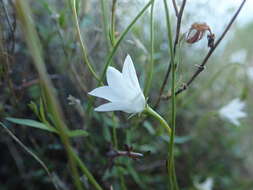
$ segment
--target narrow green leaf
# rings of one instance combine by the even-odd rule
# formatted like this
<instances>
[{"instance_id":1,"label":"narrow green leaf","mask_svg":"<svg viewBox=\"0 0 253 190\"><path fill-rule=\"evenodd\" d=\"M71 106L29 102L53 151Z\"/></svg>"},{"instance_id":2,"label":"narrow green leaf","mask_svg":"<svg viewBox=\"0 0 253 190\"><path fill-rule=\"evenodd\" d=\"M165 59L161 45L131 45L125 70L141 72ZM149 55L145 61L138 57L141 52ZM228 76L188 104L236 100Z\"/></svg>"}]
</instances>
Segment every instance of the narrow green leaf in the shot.
<instances>
[{"instance_id":1,"label":"narrow green leaf","mask_svg":"<svg viewBox=\"0 0 253 190\"><path fill-rule=\"evenodd\" d=\"M67 134L69 137L75 137L84 136L88 136L89 135L87 131L80 129L76 130L68 131Z\"/></svg>"},{"instance_id":2,"label":"narrow green leaf","mask_svg":"<svg viewBox=\"0 0 253 190\"><path fill-rule=\"evenodd\" d=\"M26 126L40 129L55 133L58 133L58 131L54 128L47 125L41 122L29 119L25 119L15 118L8 117L5 119L13 123ZM67 134L70 137L87 136L88 136L88 132L84 130L79 129L77 130L68 131Z\"/></svg>"},{"instance_id":3,"label":"narrow green leaf","mask_svg":"<svg viewBox=\"0 0 253 190\"><path fill-rule=\"evenodd\" d=\"M5 119L13 123L26 126L30 127L37 128L48 131L52 132L57 133L57 130L52 127L50 127L46 125L43 123L33 120L29 119L25 119L15 118L8 117Z\"/></svg>"}]
</instances>

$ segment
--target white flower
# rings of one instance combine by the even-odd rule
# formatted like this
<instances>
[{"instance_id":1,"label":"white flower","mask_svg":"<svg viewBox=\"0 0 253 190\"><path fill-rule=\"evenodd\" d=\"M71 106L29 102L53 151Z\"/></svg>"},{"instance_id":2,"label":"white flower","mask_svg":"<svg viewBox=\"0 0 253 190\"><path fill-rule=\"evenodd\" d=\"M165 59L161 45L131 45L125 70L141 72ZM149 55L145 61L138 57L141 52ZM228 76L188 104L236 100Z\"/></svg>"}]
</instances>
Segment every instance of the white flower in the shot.
<instances>
[{"instance_id":1,"label":"white flower","mask_svg":"<svg viewBox=\"0 0 253 190\"><path fill-rule=\"evenodd\" d=\"M252 80L253 80L253 67L249 67L247 70L248 77Z\"/></svg>"},{"instance_id":2,"label":"white flower","mask_svg":"<svg viewBox=\"0 0 253 190\"><path fill-rule=\"evenodd\" d=\"M204 182L200 183L195 183L195 187L199 190L212 190L213 184L213 179L209 177L210 178L207 178Z\"/></svg>"},{"instance_id":3,"label":"white flower","mask_svg":"<svg viewBox=\"0 0 253 190\"><path fill-rule=\"evenodd\" d=\"M130 56L128 55L125 60L123 67L122 73L112 67L108 67L106 75L108 86L103 86L93 90L88 94L90 95L102 98L107 100L111 102L102 105L96 108L95 107L95 111L101 111L99 112L108 111L117 111L115 110L123 111L129 113L138 113L143 111L146 103L145 98L139 84L135 69L132 61Z\"/></svg>"},{"instance_id":4,"label":"white flower","mask_svg":"<svg viewBox=\"0 0 253 190\"><path fill-rule=\"evenodd\" d=\"M243 102L238 98L237 98L235 99L234 99L228 104L220 109L219 112L220 116L227 119L232 123L235 125L240 125L239 119L247 116L247 114L241 110L245 107L245 103Z\"/></svg>"}]
</instances>

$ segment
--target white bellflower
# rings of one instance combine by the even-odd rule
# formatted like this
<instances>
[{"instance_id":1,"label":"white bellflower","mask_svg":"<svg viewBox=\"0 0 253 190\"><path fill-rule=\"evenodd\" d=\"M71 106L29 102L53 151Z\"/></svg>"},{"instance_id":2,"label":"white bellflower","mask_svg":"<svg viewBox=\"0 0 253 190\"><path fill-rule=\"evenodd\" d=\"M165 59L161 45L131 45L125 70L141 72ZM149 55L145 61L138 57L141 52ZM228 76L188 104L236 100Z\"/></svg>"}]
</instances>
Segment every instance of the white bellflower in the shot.
<instances>
[{"instance_id":1,"label":"white bellflower","mask_svg":"<svg viewBox=\"0 0 253 190\"><path fill-rule=\"evenodd\" d=\"M245 103L243 102L238 98L237 98L235 99L234 99L228 104L221 108L219 111L220 116L224 118L228 119L228 122L229 121L235 125L239 126L240 124L239 119L247 116L247 114L241 110L245 107Z\"/></svg>"},{"instance_id":2,"label":"white bellflower","mask_svg":"<svg viewBox=\"0 0 253 190\"><path fill-rule=\"evenodd\" d=\"M107 80L108 86L99 87L95 89L88 93L90 95L105 99L111 102L99 106L99 107L95 108L95 111L103 112L110 111L123 111L127 113L139 113L143 111L146 103L145 98L139 84L135 69L132 61L130 56L128 54L123 65L122 73L116 69L112 67L108 67L106 74L106 78Z\"/></svg>"}]
</instances>

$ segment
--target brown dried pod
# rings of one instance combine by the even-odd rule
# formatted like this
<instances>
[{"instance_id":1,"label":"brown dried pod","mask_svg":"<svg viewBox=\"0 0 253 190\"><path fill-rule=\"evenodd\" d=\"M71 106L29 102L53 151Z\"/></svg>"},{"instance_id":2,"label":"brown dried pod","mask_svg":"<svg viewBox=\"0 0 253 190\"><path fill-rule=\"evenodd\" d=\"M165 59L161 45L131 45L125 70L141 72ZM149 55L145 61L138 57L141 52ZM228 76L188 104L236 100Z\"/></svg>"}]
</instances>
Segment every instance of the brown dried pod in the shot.
<instances>
[{"instance_id":1,"label":"brown dried pod","mask_svg":"<svg viewBox=\"0 0 253 190\"><path fill-rule=\"evenodd\" d=\"M205 23L194 23L189 30L186 38L187 43L188 43L192 44L197 42L202 39L206 31L210 31L209 32L211 36L212 34L210 27Z\"/></svg>"}]
</instances>

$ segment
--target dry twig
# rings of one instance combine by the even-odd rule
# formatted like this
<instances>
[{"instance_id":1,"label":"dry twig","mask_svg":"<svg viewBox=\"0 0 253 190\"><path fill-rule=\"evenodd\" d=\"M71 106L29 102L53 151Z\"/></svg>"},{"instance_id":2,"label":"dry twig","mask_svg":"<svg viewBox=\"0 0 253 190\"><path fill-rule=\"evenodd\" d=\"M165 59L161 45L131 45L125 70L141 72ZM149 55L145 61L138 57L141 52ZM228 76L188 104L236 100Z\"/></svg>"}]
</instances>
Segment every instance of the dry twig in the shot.
<instances>
[{"instance_id":1,"label":"dry twig","mask_svg":"<svg viewBox=\"0 0 253 190\"><path fill-rule=\"evenodd\" d=\"M181 27L181 23L184 10L186 4L186 0L183 0L182 5L181 5L179 13L178 12L176 4L177 3L173 0L173 6L174 6L177 18L177 23L176 34L174 44L173 50L174 52L174 56L176 53L176 49L179 39L180 31ZM164 90L165 86L167 83L171 69L171 63L170 63L168 68L166 72L166 74L161 87L159 93L159 95L157 101L155 105L155 108L157 108L160 102L162 94Z\"/></svg>"},{"instance_id":2,"label":"dry twig","mask_svg":"<svg viewBox=\"0 0 253 190\"><path fill-rule=\"evenodd\" d=\"M177 95L186 90L198 75L204 70L205 66L208 61L210 57L213 53L214 51L220 43L224 38L226 34L229 30L237 17L239 14L246 1L247 0L243 0L239 7L231 19L229 23L220 37L209 51L202 62L198 67L197 71L195 72L187 83L176 91L176 95ZM167 99L171 98L170 97L170 96L166 98Z\"/></svg>"}]
</instances>

